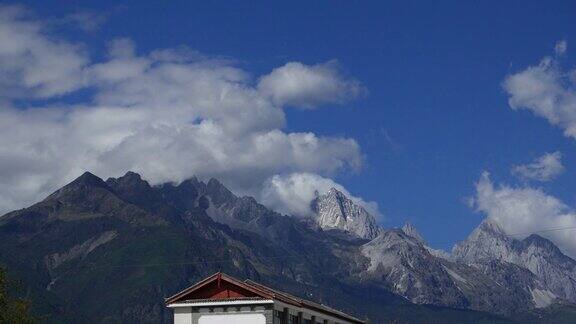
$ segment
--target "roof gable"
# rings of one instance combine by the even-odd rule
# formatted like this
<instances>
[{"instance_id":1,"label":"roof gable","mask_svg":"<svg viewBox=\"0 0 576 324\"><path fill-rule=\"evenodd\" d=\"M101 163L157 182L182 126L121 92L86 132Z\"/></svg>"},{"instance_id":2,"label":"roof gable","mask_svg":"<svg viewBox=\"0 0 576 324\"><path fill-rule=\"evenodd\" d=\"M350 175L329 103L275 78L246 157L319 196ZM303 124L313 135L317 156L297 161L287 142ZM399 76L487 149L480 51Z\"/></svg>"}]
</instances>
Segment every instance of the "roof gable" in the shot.
<instances>
[{"instance_id":1,"label":"roof gable","mask_svg":"<svg viewBox=\"0 0 576 324\"><path fill-rule=\"evenodd\" d=\"M234 298L253 297L257 297L269 299L272 298L272 295L254 288L234 278L219 272L188 288L166 299L166 303L169 304L182 301L200 299L212 299L216 300Z\"/></svg>"}]
</instances>

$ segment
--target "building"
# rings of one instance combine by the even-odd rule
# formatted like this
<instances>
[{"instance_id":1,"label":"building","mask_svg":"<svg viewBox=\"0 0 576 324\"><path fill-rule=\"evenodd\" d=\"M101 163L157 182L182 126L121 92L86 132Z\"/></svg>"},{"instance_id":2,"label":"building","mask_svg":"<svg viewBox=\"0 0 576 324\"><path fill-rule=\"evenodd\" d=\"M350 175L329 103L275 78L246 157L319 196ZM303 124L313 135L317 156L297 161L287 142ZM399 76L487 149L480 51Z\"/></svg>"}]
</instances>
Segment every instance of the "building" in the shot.
<instances>
[{"instance_id":1,"label":"building","mask_svg":"<svg viewBox=\"0 0 576 324\"><path fill-rule=\"evenodd\" d=\"M323 305L302 299L273 289L249 280L242 281L219 272L176 294L166 299L166 305L174 310L174 324L319 324L362 324L366 322Z\"/></svg>"}]
</instances>

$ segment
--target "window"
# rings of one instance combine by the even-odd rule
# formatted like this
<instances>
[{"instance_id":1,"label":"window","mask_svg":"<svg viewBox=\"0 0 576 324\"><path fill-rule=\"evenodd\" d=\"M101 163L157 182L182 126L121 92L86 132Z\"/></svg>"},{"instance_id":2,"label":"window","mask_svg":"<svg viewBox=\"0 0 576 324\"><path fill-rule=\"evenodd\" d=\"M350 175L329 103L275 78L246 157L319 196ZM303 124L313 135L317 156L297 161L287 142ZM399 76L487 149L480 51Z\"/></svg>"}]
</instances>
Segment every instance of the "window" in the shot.
<instances>
[{"instance_id":1,"label":"window","mask_svg":"<svg viewBox=\"0 0 576 324\"><path fill-rule=\"evenodd\" d=\"M282 322L282 321L284 317L284 313L282 311L274 310L274 316L273 323L276 324L286 324Z\"/></svg>"},{"instance_id":2,"label":"window","mask_svg":"<svg viewBox=\"0 0 576 324\"><path fill-rule=\"evenodd\" d=\"M289 324L299 324L298 317L299 316L291 315L290 314L289 320Z\"/></svg>"}]
</instances>

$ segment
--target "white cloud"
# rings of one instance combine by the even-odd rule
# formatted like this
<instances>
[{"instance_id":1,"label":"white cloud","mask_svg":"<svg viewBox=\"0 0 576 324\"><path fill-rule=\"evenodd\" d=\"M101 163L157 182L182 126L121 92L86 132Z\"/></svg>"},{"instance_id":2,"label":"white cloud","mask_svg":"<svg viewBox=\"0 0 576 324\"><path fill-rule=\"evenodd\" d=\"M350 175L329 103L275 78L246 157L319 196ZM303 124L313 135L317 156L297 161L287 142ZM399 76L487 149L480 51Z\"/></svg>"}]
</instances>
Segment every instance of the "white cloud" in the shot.
<instances>
[{"instance_id":1,"label":"white cloud","mask_svg":"<svg viewBox=\"0 0 576 324\"><path fill-rule=\"evenodd\" d=\"M297 62L291 62L281 67L274 69L271 73L260 78L258 85L258 90L263 94L270 97L275 104L311 109L323 104L342 104L364 94L366 91L358 81L343 76L339 70L337 61L330 61L325 63L310 66Z\"/></svg>"},{"instance_id":2,"label":"white cloud","mask_svg":"<svg viewBox=\"0 0 576 324\"><path fill-rule=\"evenodd\" d=\"M560 40L562 41L558 41L555 45L555 54L558 55L563 55L567 50L567 42L564 40Z\"/></svg>"},{"instance_id":3,"label":"white cloud","mask_svg":"<svg viewBox=\"0 0 576 324\"><path fill-rule=\"evenodd\" d=\"M507 234L517 234L515 238L522 238L534 233L549 239L568 255L576 258L576 238L575 231L569 229L565 230L545 231L550 229L567 228L576 228L576 212L557 198L549 195L540 189L528 187L513 187L502 185L496 188L486 171L476 185L476 195L474 199L474 204L477 210L483 212L491 219L497 222Z\"/></svg>"},{"instance_id":4,"label":"white cloud","mask_svg":"<svg viewBox=\"0 0 576 324\"><path fill-rule=\"evenodd\" d=\"M547 153L539 157L532 163L524 165L513 166L512 173L523 180L549 181L555 178L559 175L564 172L565 168L562 163L562 153L557 151L552 153Z\"/></svg>"},{"instance_id":5,"label":"white cloud","mask_svg":"<svg viewBox=\"0 0 576 324\"><path fill-rule=\"evenodd\" d=\"M508 76L502 85L509 96L509 104L512 109L526 109L531 111L538 116L545 118L552 124L561 128L564 132L565 136L576 138L576 69L568 71L563 71L560 66L559 62L555 59L547 57L541 61L539 65L529 67L522 71ZM564 51L566 47L561 45L559 51Z\"/></svg>"},{"instance_id":6,"label":"white cloud","mask_svg":"<svg viewBox=\"0 0 576 324\"><path fill-rule=\"evenodd\" d=\"M293 173L286 175L276 175L268 179L260 196L262 202L268 206L283 213L299 216L308 216L312 214L310 206L313 199L318 196L325 193L332 188L339 190L352 200L362 206L371 214L377 218L381 218L377 203L364 201L362 198L353 196L341 185L332 180L315 174L305 173Z\"/></svg>"},{"instance_id":7,"label":"white cloud","mask_svg":"<svg viewBox=\"0 0 576 324\"><path fill-rule=\"evenodd\" d=\"M55 40L46 35L47 26L41 22L32 20L24 9L18 6L0 6L0 97L7 98L35 97L44 98L65 94L84 86L82 69L88 63L88 57L77 45L61 40Z\"/></svg>"},{"instance_id":8,"label":"white cloud","mask_svg":"<svg viewBox=\"0 0 576 324\"><path fill-rule=\"evenodd\" d=\"M318 135L308 132L292 133L285 131L286 119L282 106L265 95L256 87L248 72L239 68L230 60L206 57L186 48L166 49L139 54L134 43L126 38L110 42L108 59L100 62L91 62L81 49L53 35L45 34L41 23L28 18L21 8L0 6L0 69L10 71L15 77L0 77L0 205L0 212L29 205L87 170L104 177L121 175L128 170L139 172L153 183L184 180L194 175L219 178L232 189L242 193L258 194L266 180L276 174L299 172L328 176L349 169L359 169L362 163L360 147L354 139ZM90 95L83 102L72 105L58 103L58 96L88 87ZM16 109L11 105L12 99L33 99L38 97L51 98L50 105ZM308 99L316 103L326 101L309 94Z\"/></svg>"}]
</instances>

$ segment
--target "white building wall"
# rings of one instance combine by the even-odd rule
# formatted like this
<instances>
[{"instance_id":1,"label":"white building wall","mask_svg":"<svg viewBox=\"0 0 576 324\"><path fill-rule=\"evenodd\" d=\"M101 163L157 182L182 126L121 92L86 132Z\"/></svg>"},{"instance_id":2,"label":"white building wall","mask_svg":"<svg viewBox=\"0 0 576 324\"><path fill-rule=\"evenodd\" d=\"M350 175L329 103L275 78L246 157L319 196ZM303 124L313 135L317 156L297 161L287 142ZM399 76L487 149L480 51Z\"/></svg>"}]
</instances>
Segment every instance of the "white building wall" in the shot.
<instances>
[{"instance_id":1,"label":"white building wall","mask_svg":"<svg viewBox=\"0 0 576 324\"><path fill-rule=\"evenodd\" d=\"M270 299L269 303L258 305L243 305L240 303L228 303L234 305L224 305L227 303L209 303L212 304L218 304L218 306L190 306L176 305L170 306L174 312L174 324L273 324L273 303Z\"/></svg>"},{"instance_id":2,"label":"white building wall","mask_svg":"<svg viewBox=\"0 0 576 324\"><path fill-rule=\"evenodd\" d=\"M173 309L174 313L174 324L192 324L192 308L190 307L178 307Z\"/></svg>"},{"instance_id":3,"label":"white building wall","mask_svg":"<svg viewBox=\"0 0 576 324\"><path fill-rule=\"evenodd\" d=\"M275 309L282 312L287 310L289 314L297 316L301 313L303 319L311 319L312 315L315 319L316 323L341 324L351 324L352 322L321 313L308 309L297 307L280 302L269 300L265 304L255 305L247 305L242 302L214 302L198 303L194 307L185 305L176 305L168 306L174 309L174 324L271 324L275 323L274 314Z\"/></svg>"},{"instance_id":4,"label":"white building wall","mask_svg":"<svg viewBox=\"0 0 576 324\"><path fill-rule=\"evenodd\" d=\"M205 315L201 315L198 320L198 324L266 324L266 317L262 314L227 314Z\"/></svg>"}]
</instances>

